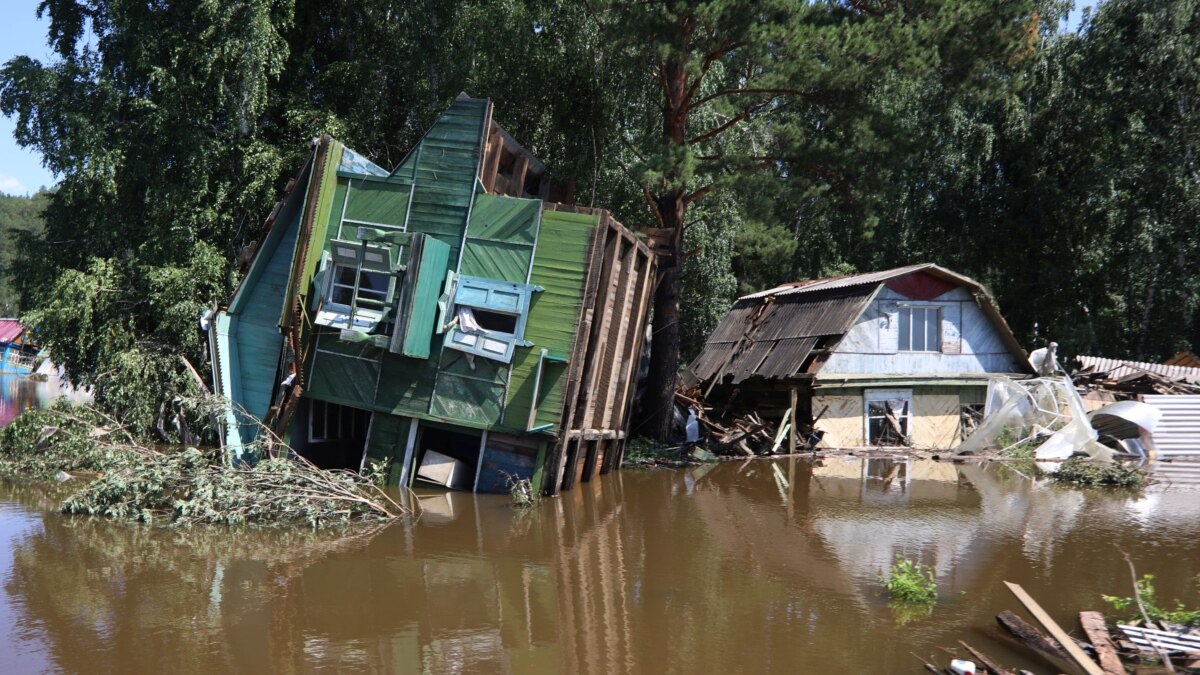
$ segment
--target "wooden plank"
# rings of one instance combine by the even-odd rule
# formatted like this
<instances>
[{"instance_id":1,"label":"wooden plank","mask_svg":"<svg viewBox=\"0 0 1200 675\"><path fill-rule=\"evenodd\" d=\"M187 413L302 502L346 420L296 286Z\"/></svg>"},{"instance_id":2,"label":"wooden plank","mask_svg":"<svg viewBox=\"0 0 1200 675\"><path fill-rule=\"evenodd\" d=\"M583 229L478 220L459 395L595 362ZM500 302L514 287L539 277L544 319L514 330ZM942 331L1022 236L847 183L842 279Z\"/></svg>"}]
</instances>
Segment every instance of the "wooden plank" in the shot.
<instances>
[{"instance_id":1,"label":"wooden plank","mask_svg":"<svg viewBox=\"0 0 1200 675\"><path fill-rule=\"evenodd\" d=\"M1004 583L1014 595L1034 617L1062 646L1077 664L1090 675L1105 675L1103 670L1084 653L1063 630L1020 585L1005 581Z\"/></svg>"},{"instance_id":2,"label":"wooden plank","mask_svg":"<svg viewBox=\"0 0 1200 675\"><path fill-rule=\"evenodd\" d=\"M1088 639L1096 650L1101 669L1108 675L1125 675L1126 672L1117 654L1116 647L1112 642L1102 614L1094 611L1084 611L1079 614L1082 628Z\"/></svg>"},{"instance_id":3,"label":"wooden plank","mask_svg":"<svg viewBox=\"0 0 1200 675\"><path fill-rule=\"evenodd\" d=\"M605 378L605 395L603 416L600 428L608 429L615 427L616 417L615 413L619 395L623 393L621 386L628 363L628 338L634 293L639 276L635 267L637 260L636 249L630 246L623 256L627 259L622 262L621 277L617 282L623 286L618 293L617 304L614 308L615 336L610 335L612 359L604 364L609 367Z\"/></svg>"},{"instance_id":4,"label":"wooden plank","mask_svg":"<svg viewBox=\"0 0 1200 675\"><path fill-rule=\"evenodd\" d=\"M1002 668L979 651L960 639L959 642L973 657L981 663L986 671L992 675L1012 675L1011 671Z\"/></svg>"}]
</instances>

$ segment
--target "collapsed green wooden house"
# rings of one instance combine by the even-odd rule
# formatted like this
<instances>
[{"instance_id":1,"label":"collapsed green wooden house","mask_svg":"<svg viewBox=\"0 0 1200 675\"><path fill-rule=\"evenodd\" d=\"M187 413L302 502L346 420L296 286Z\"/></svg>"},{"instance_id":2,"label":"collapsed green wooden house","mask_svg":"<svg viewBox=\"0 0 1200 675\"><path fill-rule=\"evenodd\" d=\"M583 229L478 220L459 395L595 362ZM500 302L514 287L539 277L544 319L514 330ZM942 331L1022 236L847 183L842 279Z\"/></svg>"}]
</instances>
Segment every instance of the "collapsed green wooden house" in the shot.
<instances>
[{"instance_id":1,"label":"collapsed green wooden house","mask_svg":"<svg viewBox=\"0 0 1200 675\"><path fill-rule=\"evenodd\" d=\"M395 169L389 172L327 136L314 140L310 158L267 220L268 232L227 307L216 313L209 331L215 389L230 403L224 415L224 446L235 462L269 429L318 466L359 470L371 463L387 464L392 484L422 481L475 491L504 491L510 477L528 478L549 495L618 466L622 452L656 267L651 249L605 211L572 206L570 192L552 184L545 168L491 119L491 102L460 96Z\"/></svg>"}]
</instances>

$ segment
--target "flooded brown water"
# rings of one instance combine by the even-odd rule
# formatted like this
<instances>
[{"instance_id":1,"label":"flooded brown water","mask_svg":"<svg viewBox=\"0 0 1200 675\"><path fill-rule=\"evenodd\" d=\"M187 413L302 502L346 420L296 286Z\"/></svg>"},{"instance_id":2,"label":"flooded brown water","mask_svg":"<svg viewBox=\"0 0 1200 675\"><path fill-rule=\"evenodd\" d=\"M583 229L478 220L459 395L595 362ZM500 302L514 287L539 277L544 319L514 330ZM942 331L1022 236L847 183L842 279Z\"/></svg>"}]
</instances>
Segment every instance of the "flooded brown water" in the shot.
<instances>
[{"instance_id":1,"label":"flooded brown water","mask_svg":"<svg viewBox=\"0 0 1200 675\"><path fill-rule=\"evenodd\" d=\"M523 512L515 511L502 496L425 493L421 518L351 535L300 531L172 531L59 515L52 487L0 484L0 630L5 672L168 672L693 673L922 673L911 651L945 666L950 657L940 649L964 639L1005 663L1041 672L1071 672L1012 646L995 625L994 614L1019 607L1000 582L1018 581L1066 626L1080 609L1103 609L1100 593L1129 594L1129 572L1117 549L1130 551L1140 571L1157 574L1160 595L1200 602L1189 580L1200 571L1200 491L1162 487L1139 495L1071 490L1033 484L998 467L835 458L816 463L789 459L708 465L680 471L626 469ZM897 554L923 560L934 567L941 597L930 615L892 610L877 578ZM773 462L789 483L777 483Z\"/></svg>"}]
</instances>

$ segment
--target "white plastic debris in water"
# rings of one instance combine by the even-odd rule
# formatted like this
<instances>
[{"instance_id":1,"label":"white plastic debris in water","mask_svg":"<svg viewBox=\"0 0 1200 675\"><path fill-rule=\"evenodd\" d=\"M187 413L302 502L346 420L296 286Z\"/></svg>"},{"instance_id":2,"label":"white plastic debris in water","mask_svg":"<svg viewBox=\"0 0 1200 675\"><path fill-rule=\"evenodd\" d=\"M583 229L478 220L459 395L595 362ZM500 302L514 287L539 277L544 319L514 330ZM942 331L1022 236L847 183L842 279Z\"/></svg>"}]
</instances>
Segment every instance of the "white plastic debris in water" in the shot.
<instances>
[{"instance_id":1,"label":"white plastic debris in water","mask_svg":"<svg viewBox=\"0 0 1200 675\"><path fill-rule=\"evenodd\" d=\"M971 661L957 659L951 660L950 668L950 672L956 675L976 675L976 664Z\"/></svg>"},{"instance_id":2,"label":"white plastic debris in water","mask_svg":"<svg viewBox=\"0 0 1200 675\"><path fill-rule=\"evenodd\" d=\"M686 441L689 443L695 443L699 441L700 437L699 423L695 409L688 408L688 418L685 424Z\"/></svg>"},{"instance_id":3,"label":"white plastic debris in water","mask_svg":"<svg viewBox=\"0 0 1200 675\"><path fill-rule=\"evenodd\" d=\"M1111 460L1113 452L1097 442L1098 434L1091 426L1078 393L1067 377L1047 377L1022 380L995 378L989 381L984 420L972 435L958 447L960 453L982 454L986 450L1005 451L1029 443L1040 442L1033 453L1039 468L1048 473L1056 472L1060 462L1077 452L1082 452L1094 459Z\"/></svg>"}]
</instances>

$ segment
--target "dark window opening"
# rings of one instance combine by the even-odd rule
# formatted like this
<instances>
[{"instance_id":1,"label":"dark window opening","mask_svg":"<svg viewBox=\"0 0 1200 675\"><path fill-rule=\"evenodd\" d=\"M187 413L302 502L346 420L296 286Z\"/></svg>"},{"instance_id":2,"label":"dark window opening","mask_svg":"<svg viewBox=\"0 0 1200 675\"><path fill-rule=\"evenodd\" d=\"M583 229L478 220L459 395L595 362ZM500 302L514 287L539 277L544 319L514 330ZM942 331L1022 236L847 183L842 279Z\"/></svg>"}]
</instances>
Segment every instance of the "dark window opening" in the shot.
<instances>
[{"instance_id":1,"label":"dark window opening","mask_svg":"<svg viewBox=\"0 0 1200 675\"><path fill-rule=\"evenodd\" d=\"M301 414L297 414L297 422L307 422L308 432L305 438L293 432L293 449L322 469L343 469L359 471L370 421L370 412L364 410L313 399L307 399L307 406L301 406Z\"/></svg>"},{"instance_id":2,"label":"dark window opening","mask_svg":"<svg viewBox=\"0 0 1200 675\"><path fill-rule=\"evenodd\" d=\"M523 189L524 193L534 196L539 195L541 181L544 174L531 171L527 171L524 181Z\"/></svg>"},{"instance_id":3,"label":"dark window opening","mask_svg":"<svg viewBox=\"0 0 1200 675\"><path fill-rule=\"evenodd\" d=\"M484 330L507 334L515 334L517 329L518 319L517 315L511 315L475 308L472 310L476 323Z\"/></svg>"},{"instance_id":4,"label":"dark window opening","mask_svg":"<svg viewBox=\"0 0 1200 675\"><path fill-rule=\"evenodd\" d=\"M501 148L501 153L497 169L498 173L503 176L510 177L514 171L517 157L516 154L510 151L505 148Z\"/></svg>"}]
</instances>

